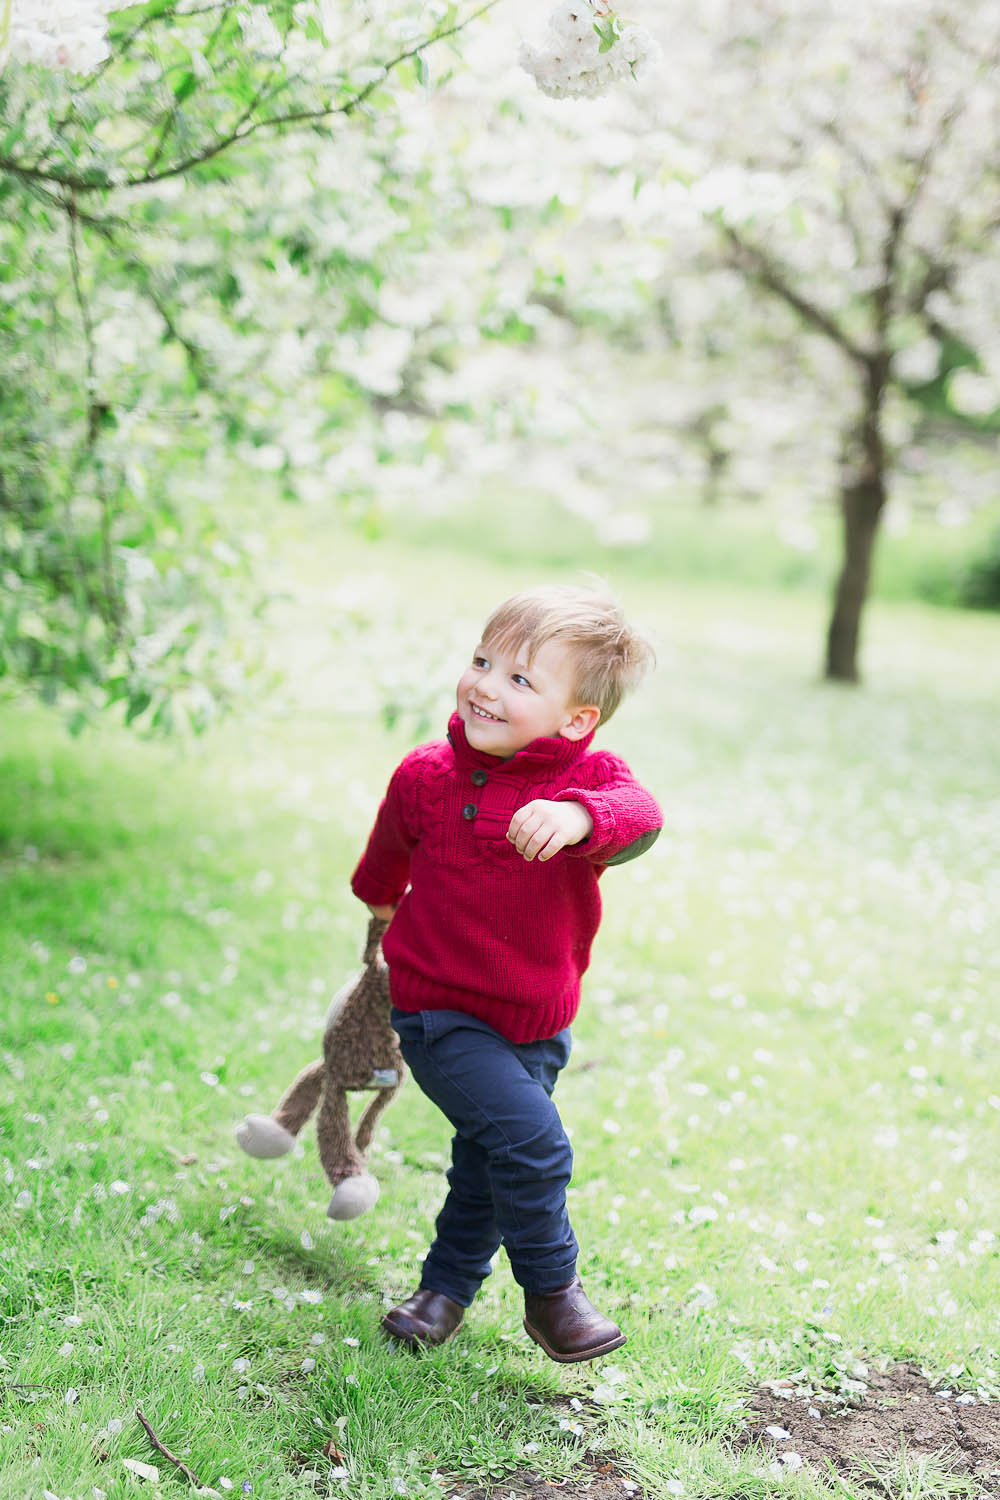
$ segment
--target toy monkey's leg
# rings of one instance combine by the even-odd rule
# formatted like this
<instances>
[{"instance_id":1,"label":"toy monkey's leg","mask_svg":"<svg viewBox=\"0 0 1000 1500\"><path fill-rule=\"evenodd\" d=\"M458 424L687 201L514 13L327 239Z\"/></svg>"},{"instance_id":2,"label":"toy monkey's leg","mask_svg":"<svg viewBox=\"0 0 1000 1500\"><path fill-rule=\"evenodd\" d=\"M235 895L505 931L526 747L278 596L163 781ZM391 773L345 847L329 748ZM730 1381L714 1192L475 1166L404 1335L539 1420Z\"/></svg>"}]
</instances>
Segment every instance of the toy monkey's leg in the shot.
<instances>
[{"instance_id":1,"label":"toy monkey's leg","mask_svg":"<svg viewBox=\"0 0 1000 1500\"><path fill-rule=\"evenodd\" d=\"M343 1088L328 1085L324 1092L317 1124L317 1133L320 1159L329 1182L335 1188L347 1178L365 1173L364 1159L356 1146L351 1130L346 1092Z\"/></svg>"},{"instance_id":2,"label":"toy monkey's leg","mask_svg":"<svg viewBox=\"0 0 1000 1500\"><path fill-rule=\"evenodd\" d=\"M334 1191L326 1214L333 1220L353 1219L368 1211L379 1198L379 1183L367 1172L364 1159L352 1136L345 1090L331 1086L328 1080L320 1110L318 1125L318 1139L321 1162Z\"/></svg>"},{"instance_id":3,"label":"toy monkey's leg","mask_svg":"<svg viewBox=\"0 0 1000 1500\"><path fill-rule=\"evenodd\" d=\"M381 1114L398 1092L400 1085L387 1090L378 1090L364 1111L359 1121L355 1136L356 1145L359 1152L365 1155L372 1141L376 1124Z\"/></svg>"},{"instance_id":4,"label":"toy monkey's leg","mask_svg":"<svg viewBox=\"0 0 1000 1500\"><path fill-rule=\"evenodd\" d=\"M274 1158L291 1152L296 1137L316 1106L322 1086L325 1063L320 1059L302 1071L280 1101L272 1115L250 1114L236 1129L236 1138L242 1149L252 1156L259 1158Z\"/></svg>"},{"instance_id":5,"label":"toy monkey's leg","mask_svg":"<svg viewBox=\"0 0 1000 1500\"><path fill-rule=\"evenodd\" d=\"M286 1092L273 1113L273 1120L296 1137L316 1108L323 1084L324 1062L320 1060L305 1068Z\"/></svg>"}]
</instances>

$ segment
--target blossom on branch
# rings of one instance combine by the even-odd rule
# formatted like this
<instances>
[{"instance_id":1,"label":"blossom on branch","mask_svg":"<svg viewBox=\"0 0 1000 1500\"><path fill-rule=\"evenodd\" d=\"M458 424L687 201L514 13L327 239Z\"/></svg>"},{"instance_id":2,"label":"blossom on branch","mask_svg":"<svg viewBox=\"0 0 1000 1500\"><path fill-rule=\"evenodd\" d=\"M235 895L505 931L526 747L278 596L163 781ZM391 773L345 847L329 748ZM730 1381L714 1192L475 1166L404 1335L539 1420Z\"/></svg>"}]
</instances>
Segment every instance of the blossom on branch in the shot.
<instances>
[{"instance_id":1,"label":"blossom on branch","mask_svg":"<svg viewBox=\"0 0 1000 1500\"><path fill-rule=\"evenodd\" d=\"M0 71L11 57L19 63L35 64L80 74L92 73L108 55L106 19L113 0L0 0Z\"/></svg>"},{"instance_id":2,"label":"blossom on branch","mask_svg":"<svg viewBox=\"0 0 1000 1500\"><path fill-rule=\"evenodd\" d=\"M660 61L663 52L655 39L644 27L625 22L602 0L563 0L549 15L546 32L538 43L522 41L518 54L518 64L534 77L540 90L550 97L595 98L619 80L638 79Z\"/></svg>"}]
</instances>

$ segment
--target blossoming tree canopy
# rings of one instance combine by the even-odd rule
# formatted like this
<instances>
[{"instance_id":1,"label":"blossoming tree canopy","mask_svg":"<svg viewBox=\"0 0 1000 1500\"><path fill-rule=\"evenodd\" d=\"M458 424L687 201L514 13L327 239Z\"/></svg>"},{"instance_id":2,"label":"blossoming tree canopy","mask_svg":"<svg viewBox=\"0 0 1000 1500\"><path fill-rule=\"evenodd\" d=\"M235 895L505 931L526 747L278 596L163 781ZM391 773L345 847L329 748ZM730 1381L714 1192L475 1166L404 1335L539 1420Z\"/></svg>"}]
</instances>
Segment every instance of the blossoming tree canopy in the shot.
<instances>
[{"instance_id":1,"label":"blossoming tree canopy","mask_svg":"<svg viewBox=\"0 0 1000 1500\"><path fill-rule=\"evenodd\" d=\"M91 74L109 56L106 29L108 11L114 7L110 0L0 0L0 70L11 59L24 64L34 64L79 74Z\"/></svg>"},{"instance_id":2,"label":"blossoming tree canopy","mask_svg":"<svg viewBox=\"0 0 1000 1500\"><path fill-rule=\"evenodd\" d=\"M519 64L534 77L541 91L553 98L594 98L604 93L617 81L639 78L657 64L662 54L658 43L646 28L626 22L602 0L563 0L550 12L544 37L534 43L523 40L518 55Z\"/></svg>"}]
</instances>

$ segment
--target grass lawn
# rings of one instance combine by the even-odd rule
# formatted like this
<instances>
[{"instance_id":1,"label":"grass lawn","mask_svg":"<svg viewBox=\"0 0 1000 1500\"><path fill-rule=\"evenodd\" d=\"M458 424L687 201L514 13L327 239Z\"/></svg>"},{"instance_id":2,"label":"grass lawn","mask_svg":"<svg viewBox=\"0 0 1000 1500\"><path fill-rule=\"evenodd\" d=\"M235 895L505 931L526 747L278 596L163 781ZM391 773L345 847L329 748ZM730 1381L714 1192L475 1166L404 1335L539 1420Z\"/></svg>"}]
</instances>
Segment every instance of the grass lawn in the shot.
<instances>
[{"instance_id":1,"label":"grass lawn","mask_svg":"<svg viewBox=\"0 0 1000 1500\"><path fill-rule=\"evenodd\" d=\"M236 1148L231 1129L246 1110L268 1110L300 1067L317 1055L327 999L356 961L366 916L346 886L389 772L417 733L437 734L485 606L526 581L524 569L476 555L333 538L319 549L289 539L282 557L297 581L273 650L291 667L285 696L194 747L142 742L111 729L73 743L43 712L9 704L0 715L0 898L4 1003L0 1044L0 1500L155 1494L122 1461L158 1462L164 1496L186 1484L152 1449L134 1414L140 1406L165 1443L220 1495L426 1497L493 1484L526 1467L554 1480L573 1474L587 1448L611 1451L651 1496L829 1495L817 1474L773 1475L770 1454L730 1452L746 1392L764 1379L800 1372L838 1386L904 1357L986 1399L1000 1398L1000 1181L997 1176L1000 839L997 738L1000 620L882 602L868 621L865 691L832 690L814 681L825 602L614 574L630 609L654 628L660 669L603 737L661 797L667 826L650 855L605 877L606 915L559 1098L578 1156L571 1203L588 1291L630 1334L624 1350L591 1366L555 1366L522 1334L520 1298L503 1259L453 1345L417 1358L388 1344L377 1326L384 1307L412 1289L441 1193L448 1129L412 1084L385 1116L372 1156L384 1195L369 1217L333 1226L311 1136L298 1159L252 1162ZM377 717L380 697L399 710L391 733Z\"/></svg>"}]
</instances>

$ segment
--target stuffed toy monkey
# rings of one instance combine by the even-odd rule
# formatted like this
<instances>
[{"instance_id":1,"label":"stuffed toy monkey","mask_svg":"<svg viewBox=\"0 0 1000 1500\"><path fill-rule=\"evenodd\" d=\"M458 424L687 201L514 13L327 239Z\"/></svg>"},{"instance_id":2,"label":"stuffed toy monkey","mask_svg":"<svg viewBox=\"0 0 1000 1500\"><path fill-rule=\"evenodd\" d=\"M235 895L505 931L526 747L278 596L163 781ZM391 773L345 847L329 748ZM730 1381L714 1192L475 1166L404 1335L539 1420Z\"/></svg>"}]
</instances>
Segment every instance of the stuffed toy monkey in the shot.
<instances>
[{"instance_id":1,"label":"stuffed toy monkey","mask_svg":"<svg viewBox=\"0 0 1000 1500\"><path fill-rule=\"evenodd\" d=\"M365 1158L379 1116L401 1087L406 1069L389 1018L390 1003L387 968L378 948L388 923L373 917L369 923L362 974L348 981L333 998L326 1017L322 1058L303 1069L270 1116L251 1114L236 1128L236 1139L244 1151L257 1158L272 1158L288 1153L306 1121L319 1104L317 1131L320 1160L334 1192L326 1213L334 1220L352 1219L368 1211L379 1197L379 1183L367 1170ZM376 1090L352 1136L346 1091Z\"/></svg>"}]
</instances>

